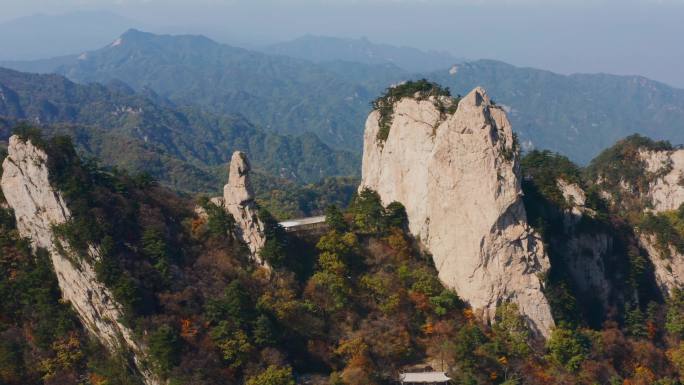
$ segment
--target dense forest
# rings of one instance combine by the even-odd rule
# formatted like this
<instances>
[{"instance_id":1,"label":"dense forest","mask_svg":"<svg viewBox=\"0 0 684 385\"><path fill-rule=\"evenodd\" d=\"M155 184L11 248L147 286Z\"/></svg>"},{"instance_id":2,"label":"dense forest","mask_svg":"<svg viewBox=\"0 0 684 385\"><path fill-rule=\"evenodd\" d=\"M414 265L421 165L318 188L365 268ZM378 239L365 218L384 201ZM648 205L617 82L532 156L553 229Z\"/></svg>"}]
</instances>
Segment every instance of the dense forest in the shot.
<instances>
[{"instance_id":1,"label":"dense forest","mask_svg":"<svg viewBox=\"0 0 684 385\"><path fill-rule=\"evenodd\" d=\"M405 209L396 202L383 207L378 194L368 189L348 196L333 184L322 184L329 191L311 195L313 200L328 196L338 204L325 208L328 231L322 235L298 237L284 231L263 206L261 210L269 240L260 255L273 267L270 271L251 264L231 231L234 220L205 199L191 200L162 187L147 175L133 175L79 158L67 136L43 139L37 131L23 127L19 134L42 147L48 155L51 182L60 189L73 212L72 220L54 230L77 251L76 258L88 258L87 244L99 244L103 257L95 262L97 274L124 307L125 322L148 347L153 371L173 384L211 384L288 385L300 380L334 384L385 384L394 382L402 368L423 365L446 371L459 384L679 384L684 371L684 291L676 290L665 302L640 285L639 274L644 274L643 261L625 255L614 277L631 277L620 291L632 293L622 309L608 309L596 317L563 270L562 253L553 251L559 236L560 214L570 206L552 181L559 177L588 187L587 173L562 156L548 152L531 152L521 162L530 221L538 228L549 248L554 267L548 278L548 297L558 325L546 342L531 333L512 302L499 305L493 324L485 324L457 295L440 283L429 255L422 252L407 231ZM67 302L63 304L48 254L43 250L31 251L28 240L19 238L11 210L4 204L0 217L0 315L0 382L7 384L134 384L142 381L125 352L107 352L85 331ZM581 229L624 229L615 210L599 197L589 193L589 205L597 214ZM198 204L205 208L206 217L193 210Z\"/></svg>"}]
</instances>

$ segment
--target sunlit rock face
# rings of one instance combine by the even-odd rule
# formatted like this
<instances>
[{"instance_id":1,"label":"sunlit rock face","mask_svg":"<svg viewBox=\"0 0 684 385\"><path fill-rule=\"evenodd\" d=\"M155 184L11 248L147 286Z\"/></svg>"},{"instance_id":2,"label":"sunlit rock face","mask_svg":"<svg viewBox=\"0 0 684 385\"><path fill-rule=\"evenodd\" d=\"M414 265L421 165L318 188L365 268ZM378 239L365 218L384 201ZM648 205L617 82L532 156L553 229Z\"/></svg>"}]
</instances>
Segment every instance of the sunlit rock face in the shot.
<instances>
[{"instance_id":1,"label":"sunlit rock face","mask_svg":"<svg viewBox=\"0 0 684 385\"><path fill-rule=\"evenodd\" d=\"M254 199L255 197L251 184L249 173L251 169L246 155L243 152L237 151L232 154L229 170L229 177L228 182L224 187L223 204L225 208L234 218L236 222L236 231L237 235L248 247L253 258L261 265L265 265L265 262L260 260L259 255L259 250L265 245L265 238L263 224L259 219L257 215L257 207Z\"/></svg>"},{"instance_id":2,"label":"sunlit rock face","mask_svg":"<svg viewBox=\"0 0 684 385\"><path fill-rule=\"evenodd\" d=\"M71 248L65 240L59 239L61 249L57 246L58 242L52 230L52 226L67 222L71 218L71 213L60 192L50 184L47 154L29 141L25 141L16 136L12 136L9 141L8 154L3 163L2 179L0 185L8 204L13 210L16 218L17 228L21 236L29 238L34 249L41 248L48 251L59 283L63 298L69 302L77 313L85 328L97 338L105 346L113 352L123 349L130 353L147 384L154 385L163 383L149 370L149 366L145 362L145 348L136 342L131 330L119 321L123 318L122 307L115 300L110 290L97 279L94 267L90 262L70 253ZM100 257L97 248L91 245L90 256L94 262Z\"/></svg>"},{"instance_id":3,"label":"sunlit rock face","mask_svg":"<svg viewBox=\"0 0 684 385\"><path fill-rule=\"evenodd\" d=\"M661 211L676 210L684 201L684 149L679 150L661 151L640 151L639 154L646 165L646 172L656 176L649 185L647 197L655 211Z\"/></svg>"},{"instance_id":4,"label":"sunlit rock face","mask_svg":"<svg viewBox=\"0 0 684 385\"><path fill-rule=\"evenodd\" d=\"M440 279L487 318L492 319L497 305L503 301L515 302L534 330L547 337L554 324L549 305L542 291L541 275L550 267L540 237L528 225L522 199L518 161L511 127L504 111L492 103L483 88L476 88L461 100L453 115L440 113L432 99L420 100L405 98L396 103L388 138L382 142L378 138L380 113L374 110L368 117L365 130L361 188L369 188L378 192L385 205L397 200L406 207L411 232L432 254Z\"/></svg>"}]
</instances>

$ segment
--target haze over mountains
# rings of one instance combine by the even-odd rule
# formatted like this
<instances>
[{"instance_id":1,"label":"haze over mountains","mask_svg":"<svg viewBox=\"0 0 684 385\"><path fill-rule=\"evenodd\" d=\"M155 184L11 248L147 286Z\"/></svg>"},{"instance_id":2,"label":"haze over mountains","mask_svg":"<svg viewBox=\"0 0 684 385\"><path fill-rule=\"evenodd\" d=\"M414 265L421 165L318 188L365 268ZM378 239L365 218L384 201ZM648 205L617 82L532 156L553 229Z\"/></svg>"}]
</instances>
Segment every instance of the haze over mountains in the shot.
<instances>
[{"instance_id":1,"label":"haze over mountains","mask_svg":"<svg viewBox=\"0 0 684 385\"><path fill-rule=\"evenodd\" d=\"M377 44L370 41L366 38L354 39L307 35L300 38L290 41L273 44L265 48L264 52L284 55L303 59L319 63L338 61L351 62L369 64L392 64L409 72L421 72L438 70L448 68L454 64L462 61L465 59L455 57L447 52L425 51L410 47L398 47L386 44Z\"/></svg>"},{"instance_id":2,"label":"haze over mountains","mask_svg":"<svg viewBox=\"0 0 684 385\"><path fill-rule=\"evenodd\" d=\"M106 82L117 79L130 85L137 90L147 87L179 104L187 105L192 104L216 113L240 113L249 120L267 129L285 133L315 132L327 143L335 143L338 147L355 148L359 143L359 135L349 134L362 120L370 99L384 87L380 82L372 89L340 80L334 73L314 64L301 60L269 55L220 44L201 36L178 36L156 35L135 30L129 30L107 47L74 57L69 61L41 61L42 72L56 72L79 82ZM26 69L19 63L10 66L20 70Z\"/></svg>"},{"instance_id":3,"label":"haze over mountains","mask_svg":"<svg viewBox=\"0 0 684 385\"><path fill-rule=\"evenodd\" d=\"M522 68L491 60L481 60L451 65L440 70L423 72L411 72L412 63L397 59L376 60L363 53L382 52L387 46L376 46L366 41L358 49L347 41L312 36L270 49L299 56L315 47L329 46L330 50L316 50L316 56L308 55L316 62L279 55L271 55L217 43L205 37L192 35L170 36L130 30L101 49L67 57L27 62L3 62L3 66L22 71L54 72L80 83L122 81L137 91L149 89L181 106L195 106L215 114L239 114L263 129L286 134L314 133L330 146L356 152L360 151L363 124L371 100L390 84L423 77L449 87L453 94L463 94L477 85L488 89L495 100L509 111L512 123L525 149L539 148L557 151L582 164L619 139L634 132L678 143L684 142L684 91L642 77L599 74L567 76L530 68ZM397 47L393 52L415 52ZM436 57L426 53L429 62ZM445 63L448 58L437 56ZM355 58L361 62L346 61Z\"/></svg>"},{"instance_id":4,"label":"haze over mountains","mask_svg":"<svg viewBox=\"0 0 684 385\"><path fill-rule=\"evenodd\" d=\"M352 175L357 172L358 156L347 152L331 149L310 133L295 137L266 132L255 127L239 115L215 115L190 108L180 108L152 93L138 94L121 83L78 85L58 75L33 75L0 68L0 116L8 121L0 129L2 139L7 139L12 122L25 120L43 126L43 130L50 134L69 134L86 154L97 157L108 165L115 165L134 172L146 171L166 184L182 191L214 191L224 177L223 168L236 148L252 154L255 163L261 170L273 175L301 183L314 182L331 175Z\"/></svg>"}]
</instances>

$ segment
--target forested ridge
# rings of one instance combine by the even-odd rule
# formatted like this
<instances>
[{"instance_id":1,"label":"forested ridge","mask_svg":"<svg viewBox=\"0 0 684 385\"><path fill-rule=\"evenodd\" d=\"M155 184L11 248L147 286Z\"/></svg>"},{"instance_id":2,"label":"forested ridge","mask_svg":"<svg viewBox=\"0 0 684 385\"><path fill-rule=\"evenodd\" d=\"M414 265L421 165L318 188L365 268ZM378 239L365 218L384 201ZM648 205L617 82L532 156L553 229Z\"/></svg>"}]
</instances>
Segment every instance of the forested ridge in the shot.
<instances>
[{"instance_id":1,"label":"forested ridge","mask_svg":"<svg viewBox=\"0 0 684 385\"><path fill-rule=\"evenodd\" d=\"M239 114L219 115L206 112L200 108L178 106L149 90L137 93L121 82L111 82L107 85L74 83L61 76L28 74L0 68L0 140L6 140L15 124L23 122L39 127L46 136L69 135L82 155L96 157L107 166L115 166L136 172L147 172L164 184L176 190L193 193L212 191L226 179L225 164L234 150L239 149L247 153L263 176L270 180L277 178L302 184L315 183L327 177L356 175L360 156L344 151L331 149L314 134L283 135L264 130L252 124Z\"/></svg>"}]
</instances>

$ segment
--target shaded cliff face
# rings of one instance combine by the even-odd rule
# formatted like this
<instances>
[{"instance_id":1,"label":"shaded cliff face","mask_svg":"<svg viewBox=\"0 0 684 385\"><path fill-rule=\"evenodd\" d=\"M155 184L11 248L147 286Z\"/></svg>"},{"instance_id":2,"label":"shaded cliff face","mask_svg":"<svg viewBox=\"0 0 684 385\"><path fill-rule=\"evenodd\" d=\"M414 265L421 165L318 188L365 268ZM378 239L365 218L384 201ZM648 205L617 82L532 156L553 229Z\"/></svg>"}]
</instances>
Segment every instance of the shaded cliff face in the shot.
<instances>
[{"instance_id":1,"label":"shaded cliff face","mask_svg":"<svg viewBox=\"0 0 684 385\"><path fill-rule=\"evenodd\" d=\"M616 230L598 219L598 213L588 206L586 191L577 183L567 181L561 177L555 180L565 204L556 206L561 224L561 229L546 228L545 239L548 245L547 249L554 268L565 272L568 279L575 291L575 296L579 299L576 317L582 315L585 320L599 328L610 309L625 303L623 292L633 292L622 287L621 282L626 281L626 272L615 266L624 266L628 263L621 258L626 253L620 240L615 238Z\"/></svg>"},{"instance_id":2,"label":"shaded cliff face","mask_svg":"<svg viewBox=\"0 0 684 385\"><path fill-rule=\"evenodd\" d=\"M537 332L547 335L554 324L549 305L543 293L540 277L550 266L539 237L527 224L525 209L522 202L520 180L512 130L503 110L493 105L483 89L477 88L461 100L453 116L440 113L433 100L402 99L395 104L393 117L387 140L380 142L378 138L380 112L373 111L366 122L361 189L367 187L378 192L385 205L395 200L405 205L412 234L422 242L432 254L441 280L452 288L474 308L482 311L485 318L492 318L497 304L509 300L515 302Z\"/></svg>"},{"instance_id":3,"label":"shaded cliff face","mask_svg":"<svg viewBox=\"0 0 684 385\"><path fill-rule=\"evenodd\" d=\"M71 218L71 214L60 192L50 185L47 154L29 141L25 141L16 136L12 136L9 141L8 154L3 163L3 172L0 184L8 204L14 211L19 232L22 237L30 238L33 248L44 248L49 252L62 294L63 298L71 303L86 329L90 332L112 351L123 349L130 351L141 373L148 384L157 384L161 382L146 369L144 348L135 341L131 330L119 321L123 318L122 307L114 299L110 290L97 279L94 267L90 262L76 257L70 253L71 247L64 239L57 239L52 226L63 224ZM99 257L96 247L90 246L90 255L95 262Z\"/></svg>"},{"instance_id":4,"label":"shaded cliff face","mask_svg":"<svg viewBox=\"0 0 684 385\"><path fill-rule=\"evenodd\" d=\"M574 283L581 293L594 296L599 300L605 309L610 305L611 286L606 275L606 266L605 260L611 251L613 240L610 235L602 231L584 231L578 228L581 224L583 217L591 218L595 215L594 211L586 206L586 195L583 189L576 183L568 182L559 177L556 183L569 207L563 211L563 236L557 248L561 254Z\"/></svg>"}]
</instances>

